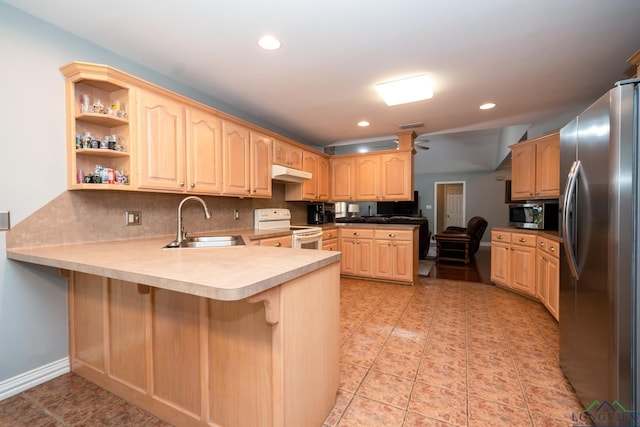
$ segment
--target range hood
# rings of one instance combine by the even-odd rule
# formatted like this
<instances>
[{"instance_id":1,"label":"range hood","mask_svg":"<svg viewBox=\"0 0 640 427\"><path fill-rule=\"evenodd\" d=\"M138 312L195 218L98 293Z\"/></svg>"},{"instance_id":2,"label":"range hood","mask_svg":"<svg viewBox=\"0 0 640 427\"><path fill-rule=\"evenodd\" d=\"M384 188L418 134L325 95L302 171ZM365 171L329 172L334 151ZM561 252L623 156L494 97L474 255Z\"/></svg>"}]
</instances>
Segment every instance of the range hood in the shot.
<instances>
[{"instance_id":1,"label":"range hood","mask_svg":"<svg viewBox=\"0 0 640 427\"><path fill-rule=\"evenodd\" d=\"M280 165L272 165L272 180L281 182L290 183L300 183L304 181L312 178L312 173L300 170L290 168Z\"/></svg>"}]
</instances>

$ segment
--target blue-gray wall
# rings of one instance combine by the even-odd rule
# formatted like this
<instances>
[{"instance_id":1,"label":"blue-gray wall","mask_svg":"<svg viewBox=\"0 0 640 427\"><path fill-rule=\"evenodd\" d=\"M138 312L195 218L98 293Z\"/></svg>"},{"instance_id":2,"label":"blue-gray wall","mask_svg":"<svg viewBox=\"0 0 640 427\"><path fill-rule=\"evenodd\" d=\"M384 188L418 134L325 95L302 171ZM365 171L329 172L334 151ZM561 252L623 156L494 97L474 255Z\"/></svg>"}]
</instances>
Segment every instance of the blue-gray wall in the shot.
<instances>
[{"instance_id":1,"label":"blue-gray wall","mask_svg":"<svg viewBox=\"0 0 640 427\"><path fill-rule=\"evenodd\" d=\"M464 181L466 194L466 210L465 221L474 216L481 216L488 220L488 227L483 237L482 242L490 242L490 227L506 227L508 223L508 208L505 202L505 181L511 177L511 169L497 171L436 174L419 174L415 176L414 186L419 192L420 206L423 216L429 219L431 229L434 233L434 220L436 203L434 191L434 182ZM426 209L426 205L431 205L432 209Z\"/></svg>"}]
</instances>

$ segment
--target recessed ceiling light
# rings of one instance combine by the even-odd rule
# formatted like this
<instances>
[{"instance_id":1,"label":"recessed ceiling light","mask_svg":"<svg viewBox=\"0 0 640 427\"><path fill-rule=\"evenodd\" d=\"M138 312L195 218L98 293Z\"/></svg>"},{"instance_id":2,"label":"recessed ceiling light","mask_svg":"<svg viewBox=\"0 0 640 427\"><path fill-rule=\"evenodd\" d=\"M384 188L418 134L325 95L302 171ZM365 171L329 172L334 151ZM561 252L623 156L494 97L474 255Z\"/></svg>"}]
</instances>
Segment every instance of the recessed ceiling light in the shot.
<instances>
[{"instance_id":1,"label":"recessed ceiling light","mask_svg":"<svg viewBox=\"0 0 640 427\"><path fill-rule=\"evenodd\" d=\"M271 35L267 35L260 38L258 42L259 46L266 50L276 50L280 48L281 47L281 43L278 39Z\"/></svg>"},{"instance_id":2,"label":"recessed ceiling light","mask_svg":"<svg viewBox=\"0 0 640 427\"><path fill-rule=\"evenodd\" d=\"M433 92L432 83L425 74L422 74L414 76L376 84L376 89L384 101L388 106L392 106L429 99L433 97Z\"/></svg>"},{"instance_id":3,"label":"recessed ceiling light","mask_svg":"<svg viewBox=\"0 0 640 427\"><path fill-rule=\"evenodd\" d=\"M495 103L484 103L486 104L482 104L479 108L482 110L486 110L491 109L497 106L496 105Z\"/></svg>"},{"instance_id":4,"label":"recessed ceiling light","mask_svg":"<svg viewBox=\"0 0 640 427\"><path fill-rule=\"evenodd\" d=\"M371 124L367 121L363 120L359 122L356 124L360 127L366 127L370 125Z\"/></svg>"}]
</instances>

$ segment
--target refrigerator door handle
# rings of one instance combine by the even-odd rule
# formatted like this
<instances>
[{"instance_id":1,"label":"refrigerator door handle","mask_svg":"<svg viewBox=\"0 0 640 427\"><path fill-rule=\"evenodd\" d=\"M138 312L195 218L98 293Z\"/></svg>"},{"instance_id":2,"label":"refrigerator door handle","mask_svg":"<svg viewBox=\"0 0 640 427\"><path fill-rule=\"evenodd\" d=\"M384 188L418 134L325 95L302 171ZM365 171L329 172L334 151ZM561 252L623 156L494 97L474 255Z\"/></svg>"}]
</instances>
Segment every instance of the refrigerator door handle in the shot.
<instances>
[{"instance_id":1,"label":"refrigerator door handle","mask_svg":"<svg viewBox=\"0 0 640 427\"><path fill-rule=\"evenodd\" d=\"M578 177L581 167L580 159L573 162L573 163L567 177L567 181L565 189L562 213L562 233L564 242L563 246L568 262L572 276L577 280L579 280L578 268L573 246L571 243L573 240L573 236L569 234L570 227L569 224L570 220L569 220L571 208L574 202L575 190Z\"/></svg>"}]
</instances>

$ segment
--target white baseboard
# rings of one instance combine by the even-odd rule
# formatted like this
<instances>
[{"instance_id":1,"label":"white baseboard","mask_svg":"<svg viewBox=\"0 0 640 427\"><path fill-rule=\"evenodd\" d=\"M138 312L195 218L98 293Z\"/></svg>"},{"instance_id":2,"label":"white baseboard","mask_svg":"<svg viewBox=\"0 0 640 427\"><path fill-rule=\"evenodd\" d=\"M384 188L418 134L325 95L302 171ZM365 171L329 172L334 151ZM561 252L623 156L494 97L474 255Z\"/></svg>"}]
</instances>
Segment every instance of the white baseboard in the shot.
<instances>
[{"instance_id":1,"label":"white baseboard","mask_svg":"<svg viewBox=\"0 0 640 427\"><path fill-rule=\"evenodd\" d=\"M17 394L23 391L50 380L66 373L70 372L69 357L63 358L0 382L0 401Z\"/></svg>"}]
</instances>

